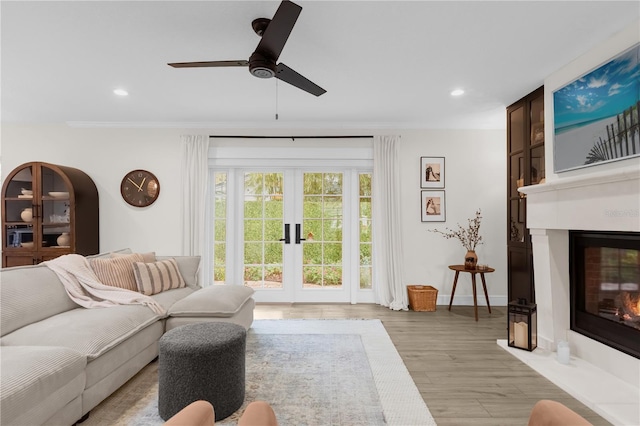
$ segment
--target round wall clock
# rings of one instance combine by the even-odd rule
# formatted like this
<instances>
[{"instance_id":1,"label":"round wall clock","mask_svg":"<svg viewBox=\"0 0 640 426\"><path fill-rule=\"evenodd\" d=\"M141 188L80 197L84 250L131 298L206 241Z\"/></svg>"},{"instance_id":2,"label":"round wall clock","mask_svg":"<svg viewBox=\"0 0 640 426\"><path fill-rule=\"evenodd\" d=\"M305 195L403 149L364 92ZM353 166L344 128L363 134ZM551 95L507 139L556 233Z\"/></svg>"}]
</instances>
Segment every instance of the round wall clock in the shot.
<instances>
[{"instance_id":1,"label":"round wall clock","mask_svg":"<svg viewBox=\"0 0 640 426\"><path fill-rule=\"evenodd\" d=\"M160 185L158 180L154 174L148 171L142 170L135 170L126 174L122 180L120 188L123 199L129 204L135 207L145 207L150 205L155 202L159 195L160 189Z\"/></svg>"}]
</instances>

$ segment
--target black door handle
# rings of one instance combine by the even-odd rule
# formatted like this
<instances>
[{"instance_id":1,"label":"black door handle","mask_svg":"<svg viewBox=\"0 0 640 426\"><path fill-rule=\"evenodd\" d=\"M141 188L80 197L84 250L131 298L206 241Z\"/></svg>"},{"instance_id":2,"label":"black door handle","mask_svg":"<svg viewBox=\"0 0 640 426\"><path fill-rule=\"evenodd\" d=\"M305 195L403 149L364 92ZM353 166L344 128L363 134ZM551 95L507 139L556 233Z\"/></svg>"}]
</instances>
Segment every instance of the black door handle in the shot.
<instances>
[{"instance_id":1,"label":"black door handle","mask_svg":"<svg viewBox=\"0 0 640 426\"><path fill-rule=\"evenodd\" d=\"M284 241L286 245L287 244L290 244L290 224L285 224L284 227L284 238L283 238L278 241Z\"/></svg>"},{"instance_id":2,"label":"black door handle","mask_svg":"<svg viewBox=\"0 0 640 426\"><path fill-rule=\"evenodd\" d=\"M301 241L305 241L307 239L299 237L301 236L301 224L296 224L296 239L295 243L299 245Z\"/></svg>"}]
</instances>

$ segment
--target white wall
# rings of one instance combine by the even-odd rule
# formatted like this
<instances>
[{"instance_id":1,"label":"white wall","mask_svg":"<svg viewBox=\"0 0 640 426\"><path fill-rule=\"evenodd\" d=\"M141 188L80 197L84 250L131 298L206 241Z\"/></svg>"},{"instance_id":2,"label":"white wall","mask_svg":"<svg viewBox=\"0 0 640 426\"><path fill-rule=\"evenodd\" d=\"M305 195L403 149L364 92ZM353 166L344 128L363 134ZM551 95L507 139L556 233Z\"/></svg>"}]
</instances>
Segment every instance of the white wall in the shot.
<instances>
[{"instance_id":1,"label":"white wall","mask_svg":"<svg viewBox=\"0 0 640 426\"><path fill-rule=\"evenodd\" d=\"M464 263L464 255L466 251L458 240L445 238L439 234L428 231L431 229L457 229L457 224L467 227L467 219L473 218L477 209L481 208L483 217L480 230L484 243L476 249L479 263L493 266L497 271L486 275L491 304L502 305L507 304L506 217L506 136L503 130L467 131L430 130L402 132L401 161L404 165L402 177L404 267L406 284L429 284L439 289L438 304L448 304L453 282L454 272L448 269L448 265ZM445 157L445 182L446 222L421 222L420 209L420 156ZM453 304L473 304L470 275L469 274L461 273ZM481 288L478 299L479 304L485 304Z\"/></svg>"},{"instance_id":2,"label":"white wall","mask_svg":"<svg viewBox=\"0 0 640 426\"><path fill-rule=\"evenodd\" d=\"M181 245L180 230L180 132L172 130L128 129L88 129L70 128L65 125L49 126L20 126L2 125L2 178L19 165L31 161L40 161L74 167L84 171L94 180L98 190L100 202L100 251L108 251L126 247L142 251L155 251L160 255L180 254ZM147 208L135 208L125 203L120 194L120 184L124 174L135 169L145 169L154 173L160 181L160 196L154 204Z\"/></svg>"},{"instance_id":3,"label":"white wall","mask_svg":"<svg viewBox=\"0 0 640 426\"><path fill-rule=\"evenodd\" d=\"M439 303L448 303L453 277L446 265L462 263L466 251L459 242L427 231L434 228L455 228L457 223L465 225L479 207L483 213L481 232L486 243L477 249L480 263L486 263L496 268L496 272L486 276L492 303L506 304L506 137L504 130L423 130L390 132L401 135L401 160L405 165L402 176L402 191L405 282L409 284L429 284L439 289ZM30 126L2 125L2 178L17 166L28 161L42 161L76 167L87 173L97 183L100 199L100 249L106 251L127 247L141 251L155 251L161 255L179 254L181 245L180 226L180 134L217 134L216 130L188 129L149 129L71 128L63 125ZM446 160L446 223L422 223L420 217L420 156L444 156ZM139 209L130 206L121 199L119 188L122 177L129 171L138 168L150 170L158 177L161 187L160 197L151 207ZM456 293L456 304L472 303L469 277L463 274ZM328 134L350 134L337 128L333 131L306 131L309 135ZM235 131L224 130L224 134L262 134L259 130ZM351 134L372 134L369 130ZM298 129L295 134L305 134Z\"/></svg>"}]
</instances>

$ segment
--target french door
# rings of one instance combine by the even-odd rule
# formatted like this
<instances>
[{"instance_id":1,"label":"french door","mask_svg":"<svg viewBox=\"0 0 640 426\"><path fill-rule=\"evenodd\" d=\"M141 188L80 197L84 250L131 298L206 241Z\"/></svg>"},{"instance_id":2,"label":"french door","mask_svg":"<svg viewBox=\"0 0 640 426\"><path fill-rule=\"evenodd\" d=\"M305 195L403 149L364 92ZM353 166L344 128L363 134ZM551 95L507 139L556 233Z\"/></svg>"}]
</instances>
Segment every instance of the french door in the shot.
<instances>
[{"instance_id":1,"label":"french door","mask_svg":"<svg viewBox=\"0 0 640 426\"><path fill-rule=\"evenodd\" d=\"M346 302L350 300L348 276L344 272L349 269L350 260L343 249L348 243L345 238L349 231L349 221L344 222L344 217L349 215L348 206L344 201L345 193L345 173L338 171L307 171L298 169L276 170L241 170L243 221L237 224L242 228L239 233L242 237L242 268L244 285L255 288L257 301L282 302Z\"/></svg>"},{"instance_id":2,"label":"french door","mask_svg":"<svg viewBox=\"0 0 640 426\"><path fill-rule=\"evenodd\" d=\"M254 299L259 302L334 302L371 303L375 301L372 280L372 244L371 187L373 152L371 141L346 139L326 140L305 139L287 142L282 139L222 139L215 140L209 155L211 190L208 202L208 251L204 263L206 281L213 284L244 285L255 289Z\"/></svg>"}]
</instances>

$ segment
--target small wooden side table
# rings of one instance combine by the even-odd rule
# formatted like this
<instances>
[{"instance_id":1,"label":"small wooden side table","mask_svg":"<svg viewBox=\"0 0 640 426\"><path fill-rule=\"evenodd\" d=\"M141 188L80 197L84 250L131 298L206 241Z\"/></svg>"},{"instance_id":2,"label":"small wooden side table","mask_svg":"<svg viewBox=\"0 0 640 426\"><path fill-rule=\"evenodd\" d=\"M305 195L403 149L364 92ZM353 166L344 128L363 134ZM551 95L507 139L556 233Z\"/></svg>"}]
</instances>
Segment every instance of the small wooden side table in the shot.
<instances>
[{"instance_id":1,"label":"small wooden side table","mask_svg":"<svg viewBox=\"0 0 640 426\"><path fill-rule=\"evenodd\" d=\"M464 265L450 265L448 268L455 271L455 276L449 306L449 312L451 308L455 292L460 271L461 272L467 272L471 274L473 295L474 304L475 320L478 321L477 293L476 290L476 274L480 274L481 279L486 300L489 313L491 313L491 309L488 296L484 274L494 272L495 268L477 269L466 269Z\"/></svg>"}]
</instances>

